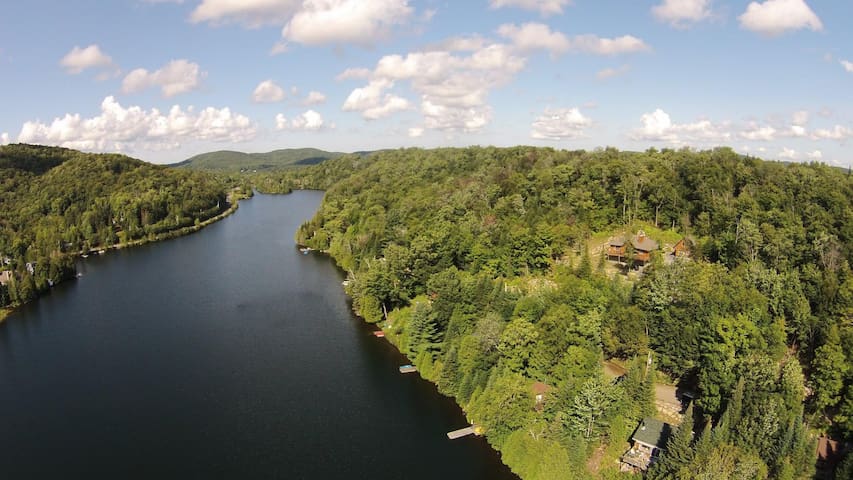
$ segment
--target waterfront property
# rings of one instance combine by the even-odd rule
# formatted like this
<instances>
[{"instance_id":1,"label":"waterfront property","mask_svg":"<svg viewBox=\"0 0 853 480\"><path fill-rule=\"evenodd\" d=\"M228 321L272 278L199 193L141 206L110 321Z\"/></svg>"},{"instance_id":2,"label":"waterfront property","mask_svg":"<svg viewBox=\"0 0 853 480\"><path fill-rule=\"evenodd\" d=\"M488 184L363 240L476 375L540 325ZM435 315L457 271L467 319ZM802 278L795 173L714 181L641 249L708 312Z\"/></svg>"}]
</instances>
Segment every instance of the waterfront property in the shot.
<instances>
[{"instance_id":1,"label":"waterfront property","mask_svg":"<svg viewBox=\"0 0 853 480\"><path fill-rule=\"evenodd\" d=\"M624 472L638 472L645 471L653 463L660 453L665 447L671 435L674 433L672 425L653 418L645 418L636 429L632 437L632 446L621 458L621 470Z\"/></svg>"}]
</instances>

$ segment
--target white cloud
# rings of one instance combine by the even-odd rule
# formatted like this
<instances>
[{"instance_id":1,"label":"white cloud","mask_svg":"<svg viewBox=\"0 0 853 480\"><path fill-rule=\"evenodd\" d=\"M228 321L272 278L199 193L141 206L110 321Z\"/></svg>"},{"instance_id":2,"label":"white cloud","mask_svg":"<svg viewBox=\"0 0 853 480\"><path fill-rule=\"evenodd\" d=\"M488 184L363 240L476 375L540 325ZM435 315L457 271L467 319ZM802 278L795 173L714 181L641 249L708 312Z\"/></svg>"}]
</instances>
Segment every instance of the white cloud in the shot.
<instances>
[{"instance_id":1,"label":"white cloud","mask_svg":"<svg viewBox=\"0 0 853 480\"><path fill-rule=\"evenodd\" d=\"M650 50L650 47L641 39L628 35L615 38L602 38L595 35L582 35L573 37L571 42L573 51L603 55L615 55L619 54L641 52Z\"/></svg>"},{"instance_id":2,"label":"white cloud","mask_svg":"<svg viewBox=\"0 0 853 480\"><path fill-rule=\"evenodd\" d=\"M563 13L563 7L572 4L571 0L490 0L490 6L494 9L505 7L515 7L533 11L537 11L543 16Z\"/></svg>"},{"instance_id":3,"label":"white cloud","mask_svg":"<svg viewBox=\"0 0 853 480\"><path fill-rule=\"evenodd\" d=\"M798 157L798 153L794 150L786 147L783 147L781 151L777 154L779 158L790 160L794 160Z\"/></svg>"},{"instance_id":4,"label":"white cloud","mask_svg":"<svg viewBox=\"0 0 853 480\"><path fill-rule=\"evenodd\" d=\"M661 4L657 5L652 8L653 15L660 21L668 23L672 26L678 28L685 28L694 23L699 22L711 16L712 12L710 6L712 0L664 0Z\"/></svg>"},{"instance_id":5,"label":"white cloud","mask_svg":"<svg viewBox=\"0 0 853 480\"><path fill-rule=\"evenodd\" d=\"M95 68L116 68L111 57L102 52L100 48L96 43L83 48L76 46L60 60L60 65L65 68L67 73L74 74L80 74L84 69Z\"/></svg>"},{"instance_id":6,"label":"white cloud","mask_svg":"<svg viewBox=\"0 0 853 480\"><path fill-rule=\"evenodd\" d=\"M508 39L518 48L524 51L535 50L539 49L546 50L556 55L563 53L569 50L571 46L569 39L563 34L559 32L552 32L548 26L540 23L526 23L520 26L510 24L505 24L500 26L498 30L498 34Z\"/></svg>"},{"instance_id":7,"label":"white cloud","mask_svg":"<svg viewBox=\"0 0 853 480\"><path fill-rule=\"evenodd\" d=\"M845 60L840 60L840 63L845 70L845 71L849 73L853 73L853 62Z\"/></svg>"},{"instance_id":8,"label":"white cloud","mask_svg":"<svg viewBox=\"0 0 853 480\"><path fill-rule=\"evenodd\" d=\"M304 99L303 104L306 105L314 105L321 104L325 103L327 98L325 94L317 91L310 91L306 98Z\"/></svg>"},{"instance_id":9,"label":"white cloud","mask_svg":"<svg viewBox=\"0 0 853 480\"><path fill-rule=\"evenodd\" d=\"M291 120L286 119L283 114L277 114L275 119L276 121L276 130L294 130L317 131L323 129L326 125L320 113L310 109Z\"/></svg>"},{"instance_id":10,"label":"white cloud","mask_svg":"<svg viewBox=\"0 0 853 480\"><path fill-rule=\"evenodd\" d=\"M369 46L388 36L393 27L407 23L415 10L407 4L409 0L304 0L301 7L292 17L282 30L282 37L287 40L308 45L337 44L343 45L354 44Z\"/></svg>"},{"instance_id":11,"label":"white cloud","mask_svg":"<svg viewBox=\"0 0 853 480\"><path fill-rule=\"evenodd\" d=\"M28 121L22 127L18 137L18 142L58 145L70 148L91 151L120 151L176 149L184 142L196 140L238 142L251 140L257 135L257 127L248 117L233 113L228 107L220 109L208 107L197 112L191 105L185 109L176 104L166 113L162 113L157 109L146 110L138 106L123 107L110 95L103 100L100 114L90 118L83 118L78 114L68 114L48 124L37 121Z\"/></svg>"},{"instance_id":12,"label":"white cloud","mask_svg":"<svg viewBox=\"0 0 853 480\"><path fill-rule=\"evenodd\" d=\"M190 20L194 23L208 22L214 24L239 23L248 27L254 28L266 25L284 25L298 10L302 4L302 0L204 0L194 9L190 16Z\"/></svg>"},{"instance_id":13,"label":"white cloud","mask_svg":"<svg viewBox=\"0 0 853 480\"><path fill-rule=\"evenodd\" d=\"M271 80L266 80L261 82L260 82L253 92L252 97L253 102L258 103L272 103L282 101L285 97L285 91Z\"/></svg>"},{"instance_id":14,"label":"white cloud","mask_svg":"<svg viewBox=\"0 0 853 480\"><path fill-rule=\"evenodd\" d=\"M371 73L370 69L364 68L349 68L335 77L336 81L340 81L354 79L365 79L370 77Z\"/></svg>"},{"instance_id":15,"label":"white cloud","mask_svg":"<svg viewBox=\"0 0 853 480\"><path fill-rule=\"evenodd\" d=\"M844 140L853 138L853 128L850 128L839 125L835 125L832 129L819 129L814 131L812 135L812 139Z\"/></svg>"},{"instance_id":16,"label":"white cloud","mask_svg":"<svg viewBox=\"0 0 853 480\"><path fill-rule=\"evenodd\" d=\"M584 136L584 129L590 126L592 123L591 119L583 115L578 108L564 109L545 109L542 115L538 116L532 124L531 129L531 137L537 139L559 140L579 138Z\"/></svg>"},{"instance_id":17,"label":"white cloud","mask_svg":"<svg viewBox=\"0 0 853 480\"><path fill-rule=\"evenodd\" d=\"M810 116L809 112L804 110L793 112L792 117L792 124L796 126L805 126L809 121Z\"/></svg>"},{"instance_id":18,"label":"white cloud","mask_svg":"<svg viewBox=\"0 0 853 480\"><path fill-rule=\"evenodd\" d=\"M423 136L425 129L422 127L413 127L408 129L408 136L412 138L417 138Z\"/></svg>"},{"instance_id":19,"label":"white cloud","mask_svg":"<svg viewBox=\"0 0 853 480\"><path fill-rule=\"evenodd\" d=\"M596 76L599 80L603 80L623 75L630 71L630 65L624 65L617 68L606 68L597 72Z\"/></svg>"},{"instance_id":20,"label":"white cloud","mask_svg":"<svg viewBox=\"0 0 853 480\"><path fill-rule=\"evenodd\" d=\"M396 112L408 109L410 106L408 100L385 91L395 86L391 80L373 80L367 86L354 89L348 97L342 107L343 111L355 111L360 112L365 119L372 120L386 117Z\"/></svg>"},{"instance_id":21,"label":"white cloud","mask_svg":"<svg viewBox=\"0 0 853 480\"><path fill-rule=\"evenodd\" d=\"M123 79L122 88L122 93L135 93L150 88L157 87L161 89L163 96L167 98L194 90L200 86L201 78L207 74L200 71L199 65L183 59L173 60L158 70L151 72L143 68L139 68L132 71Z\"/></svg>"},{"instance_id":22,"label":"white cloud","mask_svg":"<svg viewBox=\"0 0 853 480\"><path fill-rule=\"evenodd\" d=\"M814 150L813 152L807 153L806 152L806 157L810 160L814 161L818 161L822 160L823 156L822 151L820 150Z\"/></svg>"},{"instance_id":23,"label":"white cloud","mask_svg":"<svg viewBox=\"0 0 853 480\"><path fill-rule=\"evenodd\" d=\"M740 132L739 136L744 139L752 141L771 141L776 139L777 131L774 127L765 125L766 126L761 126L752 124L745 130Z\"/></svg>"},{"instance_id":24,"label":"white cloud","mask_svg":"<svg viewBox=\"0 0 853 480\"><path fill-rule=\"evenodd\" d=\"M822 30L823 26L821 21L804 0L767 0L762 3L754 1L749 4L745 12L738 17L742 27L762 35L775 36L790 30L797 30L806 28L816 31Z\"/></svg>"},{"instance_id":25,"label":"white cloud","mask_svg":"<svg viewBox=\"0 0 853 480\"><path fill-rule=\"evenodd\" d=\"M701 120L693 123L683 124L676 124L672 122L669 114L659 108L652 112L641 115L642 127L632 133L631 138L635 140L641 140L665 142L676 144L695 143L709 143L728 142L731 138L728 124L715 124L708 120Z\"/></svg>"},{"instance_id":26,"label":"white cloud","mask_svg":"<svg viewBox=\"0 0 853 480\"><path fill-rule=\"evenodd\" d=\"M498 34L511 41L514 47L524 52L535 50L547 50L553 55L561 54L569 51L602 55L613 55L651 50L641 39L628 35L615 38L604 38L589 34L576 36L570 39L560 32L554 32L546 25L538 23L526 23L519 26L508 24L501 25L498 30Z\"/></svg>"},{"instance_id":27,"label":"white cloud","mask_svg":"<svg viewBox=\"0 0 853 480\"><path fill-rule=\"evenodd\" d=\"M10 143L10 137L8 133L4 132L5 133L0 134L0 145L5 145Z\"/></svg>"}]
</instances>

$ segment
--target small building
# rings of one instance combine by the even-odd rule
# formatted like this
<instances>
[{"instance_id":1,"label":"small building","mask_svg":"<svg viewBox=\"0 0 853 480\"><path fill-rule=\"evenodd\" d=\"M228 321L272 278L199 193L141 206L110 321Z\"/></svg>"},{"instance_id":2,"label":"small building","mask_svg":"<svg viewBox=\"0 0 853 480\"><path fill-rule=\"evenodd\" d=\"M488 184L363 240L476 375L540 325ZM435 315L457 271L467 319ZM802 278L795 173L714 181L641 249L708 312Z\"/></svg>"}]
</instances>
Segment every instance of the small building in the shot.
<instances>
[{"instance_id":1,"label":"small building","mask_svg":"<svg viewBox=\"0 0 853 480\"><path fill-rule=\"evenodd\" d=\"M685 242L684 239L681 239L673 246L671 254L673 257L678 258L685 257L689 255L689 251Z\"/></svg>"},{"instance_id":2,"label":"small building","mask_svg":"<svg viewBox=\"0 0 853 480\"><path fill-rule=\"evenodd\" d=\"M25 265L27 271L30 275L34 275L35 273L35 268L37 264L36 262L27 262Z\"/></svg>"},{"instance_id":3,"label":"small building","mask_svg":"<svg viewBox=\"0 0 853 480\"><path fill-rule=\"evenodd\" d=\"M630 241L633 248L633 264L644 265L650 261L651 257L651 252L658 249L659 245L656 241L648 237L643 230L639 230L636 235L632 236ZM614 261L622 263L628 259L629 254L626 240L622 237L616 237L609 242L608 251L608 259Z\"/></svg>"},{"instance_id":4,"label":"small building","mask_svg":"<svg viewBox=\"0 0 853 480\"><path fill-rule=\"evenodd\" d=\"M632 446L621 458L621 472L638 472L647 470L665 447L674 430L672 425L650 417L644 419L637 428L632 437Z\"/></svg>"},{"instance_id":5,"label":"small building","mask_svg":"<svg viewBox=\"0 0 853 480\"><path fill-rule=\"evenodd\" d=\"M13 272L8 270L0 272L0 285L4 285L8 284L11 280L13 276Z\"/></svg>"},{"instance_id":6,"label":"small building","mask_svg":"<svg viewBox=\"0 0 853 480\"><path fill-rule=\"evenodd\" d=\"M545 402L548 394L552 388L552 387L542 382L537 381L531 386L531 390L534 396L535 402L535 409L540 410Z\"/></svg>"},{"instance_id":7,"label":"small building","mask_svg":"<svg viewBox=\"0 0 853 480\"><path fill-rule=\"evenodd\" d=\"M848 449L841 443L826 436L821 436L818 438L817 451L817 467L819 471L826 472L833 472L844 457Z\"/></svg>"}]
</instances>

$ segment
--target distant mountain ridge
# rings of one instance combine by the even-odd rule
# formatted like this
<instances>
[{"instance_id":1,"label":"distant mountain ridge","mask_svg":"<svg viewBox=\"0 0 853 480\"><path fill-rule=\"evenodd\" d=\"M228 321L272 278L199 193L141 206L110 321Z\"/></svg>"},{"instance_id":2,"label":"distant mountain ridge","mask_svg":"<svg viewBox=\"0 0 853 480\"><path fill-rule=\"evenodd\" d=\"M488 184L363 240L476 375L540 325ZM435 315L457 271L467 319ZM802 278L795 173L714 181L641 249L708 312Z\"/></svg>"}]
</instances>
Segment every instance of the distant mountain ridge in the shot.
<instances>
[{"instance_id":1,"label":"distant mountain ridge","mask_svg":"<svg viewBox=\"0 0 853 480\"><path fill-rule=\"evenodd\" d=\"M301 148L297 149L281 149L263 153L249 153L225 150L200 154L181 162L169 165L170 167L200 170L232 171L243 170L273 170L318 164L326 160L336 158L346 154L341 152L330 152L314 148Z\"/></svg>"}]
</instances>

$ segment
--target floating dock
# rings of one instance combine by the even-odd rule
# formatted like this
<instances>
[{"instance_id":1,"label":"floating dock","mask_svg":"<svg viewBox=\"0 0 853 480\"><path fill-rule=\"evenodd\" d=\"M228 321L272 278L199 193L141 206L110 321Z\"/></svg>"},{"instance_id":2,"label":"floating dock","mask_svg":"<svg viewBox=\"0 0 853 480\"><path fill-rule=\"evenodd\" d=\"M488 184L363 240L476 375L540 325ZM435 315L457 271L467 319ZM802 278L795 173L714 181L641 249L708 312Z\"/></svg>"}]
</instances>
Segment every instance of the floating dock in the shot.
<instances>
[{"instance_id":1,"label":"floating dock","mask_svg":"<svg viewBox=\"0 0 853 480\"><path fill-rule=\"evenodd\" d=\"M372 334L376 337L380 338L384 338L385 336L385 332L380 330L378 331L374 331Z\"/></svg>"},{"instance_id":2,"label":"floating dock","mask_svg":"<svg viewBox=\"0 0 853 480\"><path fill-rule=\"evenodd\" d=\"M449 432L447 433L447 437L452 440L476 433L473 425L467 427Z\"/></svg>"},{"instance_id":3,"label":"floating dock","mask_svg":"<svg viewBox=\"0 0 853 480\"><path fill-rule=\"evenodd\" d=\"M401 373L412 373L417 372L417 368L411 365L403 365L399 367L400 374Z\"/></svg>"}]
</instances>

